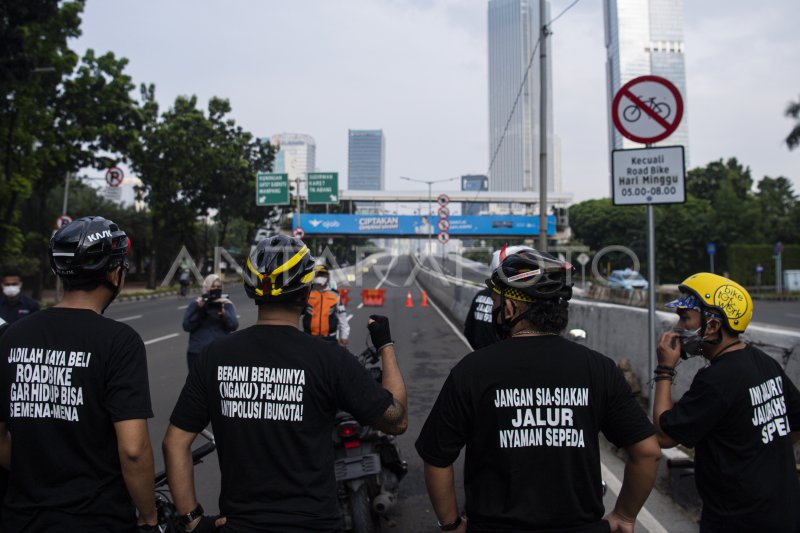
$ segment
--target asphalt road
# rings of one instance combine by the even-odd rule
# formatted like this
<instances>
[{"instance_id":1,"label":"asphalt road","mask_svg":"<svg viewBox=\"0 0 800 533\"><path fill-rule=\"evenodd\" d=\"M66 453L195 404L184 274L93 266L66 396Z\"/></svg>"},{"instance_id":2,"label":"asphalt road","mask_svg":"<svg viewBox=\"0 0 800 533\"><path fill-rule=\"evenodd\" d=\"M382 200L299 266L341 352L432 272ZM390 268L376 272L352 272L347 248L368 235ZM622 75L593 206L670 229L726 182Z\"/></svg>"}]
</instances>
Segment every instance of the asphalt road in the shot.
<instances>
[{"instance_id":1,"label":"asphalt road","mask_svg":"<svg viewBox=\"0 0 800 533\"><path fill-rule=\"evenodd\" d=\"M458 332L461 324L454 325L437 310L435 303L425 308L420 306L421 289L413 280L411 261L408 257L380 259L371 271L363 274L363 288L386 287L386 302L382 308L360 307L360 287L352 287L349 307L351 330L350 350L356 352L366 344L366 322L370 314L379 313L389 317L400 365L406 381L409 400L409 430L397 439L404 459L409 463L409 473L402 482L399 501L390 514L395 526L385 530L399 533L436 532L436 521L425 490L421 461L413 448L413 444L449 370L469 350ZM147 345L152 398L155 417L149 424L156 454L157 469L163 468L163 459L158 451L172 410L186 377L185 351L189 336L181 330L181 320L188 300L172 296L154 300L114 303L107 311L108 316L126 322L139 332ZM697 526L668 498L654 491L639 518L636 531L697 532ZM205 463L194 468L199 500L210 514L218 511L219 474L216 456L212 454ZM602 452L603 476L610 489L605 499L606 509L612 509L625 464L608 448ZM252 325L256 319L256 309L238 284L230 284L225 287L240 314L240 328ZM408 291L412 293L413 309L405 306ZM460 458L456 466L459 489L462 466ZM458 499L463 506L463 495Z\"/></svg>"}]
</instances>

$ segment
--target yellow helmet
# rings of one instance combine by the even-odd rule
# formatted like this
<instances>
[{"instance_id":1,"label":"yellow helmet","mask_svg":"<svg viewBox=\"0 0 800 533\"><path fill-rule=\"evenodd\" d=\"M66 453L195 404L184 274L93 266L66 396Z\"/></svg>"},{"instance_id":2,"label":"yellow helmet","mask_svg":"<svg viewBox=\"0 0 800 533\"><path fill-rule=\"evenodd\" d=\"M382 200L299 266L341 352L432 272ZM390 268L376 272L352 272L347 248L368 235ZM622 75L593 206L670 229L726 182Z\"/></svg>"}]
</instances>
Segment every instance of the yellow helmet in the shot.
<instances>
[{"instance_id":1,"label":"yellow helmet","mask_svg":"<svg viewBox=\"0 0 800 533\"><path fill-rule=\"evenodd\" d=\"M722 315L729 330L736 333L743 333L751 321L753 313L753 302L747 290L739 284L727 278L712 273L702 272L693 275L684 280L679 286L679 290L693 294L698 298L704 307L711 311L715 311Z\"/></svg>"}]
</instances>

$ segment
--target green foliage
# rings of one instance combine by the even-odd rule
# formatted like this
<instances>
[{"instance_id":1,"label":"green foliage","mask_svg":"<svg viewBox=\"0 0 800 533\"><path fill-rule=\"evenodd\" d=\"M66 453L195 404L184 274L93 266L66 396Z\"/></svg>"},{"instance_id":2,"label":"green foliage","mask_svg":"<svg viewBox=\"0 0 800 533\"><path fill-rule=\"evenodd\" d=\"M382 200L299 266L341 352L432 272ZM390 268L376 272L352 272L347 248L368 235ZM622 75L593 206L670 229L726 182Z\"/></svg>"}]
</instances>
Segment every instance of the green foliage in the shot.
<instances>
[{"instance_id":1,"label":"green foliage","mask_svg":"<svg viewBox=\"0 0 800 533\"><path fill-rule=\"evenodd\" d=\"M687 181L687 201L683 204L655 206L656 235L657 279L660 283L678 282L692 272L707 270L710 266L705 244L712 242L716 244L717 251L715 271L729 270L745 277L755 266L744 267L733 261L740 261L737 254L730 251L730 247L747 243L762 243L770 251L775 242L800 243L800 204L789 180L783 177L774 178L766 177L759 181L755 192L749 169L741 165L734 157L726 161L720 160L689 171ZM642 263L641 270L646 271L646 219L644 206L613 206L610 199L584 201L570 207L570 220L575 236L596 252L609 245L623 245L633 250ZM624 264L611 264L613 268L628 266Z\"/></svg>"},{"instance_id":2,"label":"green foliage","mask_svg":"<svg viewBox=\"0 0 800 533\"><path fill-rule=\"evenodd\" d=\"M800 146L800 98L795 102L791 102L787 107L785 114L786 117L794 119L795 123L785 141L789 149L792 150Z\"/></svg>"},{"instance_id":3,"label":"green foliage","mask_svg":"<svg viewBox=\"0 0 800 533\"><path fill-rule=\"evenodd\" d=\"M256 208L254 200L254 177L257 171L270 169L274 158L274 148L256 139L226 116L231 112L229 101L214 97L209 101L207 113L197 107L197 97L178 96L172 108L160 114L155 98L155 88L151 85L141 87L141 109L143 118L136 141L130 153L131 164L144 184L142 191L152 214L152 232L160 238L153 243L150 279L151 286L169 268L172 257L184 244L193 255L208 256L210 244L245 246L244 242L228 242L228 229L233 219L249 220L252 226L245 233L253 233L256 224L266 216L268 207ZM205 220L203 240L196 239L196 225L199 218ZM209 241L207 223L212 214L215 221L213 238Z\"/></svg>"},{"instance_id":4,"label":"green foliage","mask_svg":"<svg viewBox=\"0 0 800 533\"><path fill-rule=\"evenodd\" d=\"M71 2L12 0L5 2L3 44L0 54L0 65L12 67L0 69L3 97L0 104L0 169L0 252L10 255L20 254L52 228L52 219L46 211L46 198L49 192L63 182L66 175L87 167L103 168L116 159L111 154L124 152L133 137L131 126L139 116L129 93L134 86L124 71L127 61L108 53L98 56L90 49L81 59L67 47L67 39L79 36L80 17L84 1Z\"/></svg>"},{"instance_id":5,"label":"green foliage","mask_svg":"<svg viewBox=\"0 0 800 533\"><path fill-rule=\"evenodd\" d=\"M775 273L774 244L734 244L729 247L726 264L732 279L749 286L755 286L757 282L755 268L760 264L764 269L761 278L761 285L774 285L776 281ZM781 261L783 270L800 269L800 245L784 245Z\"/></svg>"}]
</instances>

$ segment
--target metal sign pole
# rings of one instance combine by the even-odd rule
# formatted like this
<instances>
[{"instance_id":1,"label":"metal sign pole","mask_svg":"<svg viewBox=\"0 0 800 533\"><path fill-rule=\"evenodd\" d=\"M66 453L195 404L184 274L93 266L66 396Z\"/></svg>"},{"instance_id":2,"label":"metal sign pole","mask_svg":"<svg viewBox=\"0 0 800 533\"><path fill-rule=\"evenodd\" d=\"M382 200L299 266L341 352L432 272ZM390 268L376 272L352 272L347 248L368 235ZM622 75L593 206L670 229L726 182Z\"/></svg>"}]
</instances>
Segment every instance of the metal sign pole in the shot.
<instances>
[{"instance_id":1,"label":"metal sign pole","mask_svg":"<svg viewBox=\"0 0 800 533\"><path fill-rule=\"evenodd\" d=\"M656 326L655 322L656 280L655 257L655 233L654 208L652 204L647 204L647 211L648 235L648 275L650 284L648 294L648 376L652 376L655 369L657 359L656 348ZM649 397L649 412L652 412L654 400L654 391L651 391Z\"/></svg>"}]
</instances>

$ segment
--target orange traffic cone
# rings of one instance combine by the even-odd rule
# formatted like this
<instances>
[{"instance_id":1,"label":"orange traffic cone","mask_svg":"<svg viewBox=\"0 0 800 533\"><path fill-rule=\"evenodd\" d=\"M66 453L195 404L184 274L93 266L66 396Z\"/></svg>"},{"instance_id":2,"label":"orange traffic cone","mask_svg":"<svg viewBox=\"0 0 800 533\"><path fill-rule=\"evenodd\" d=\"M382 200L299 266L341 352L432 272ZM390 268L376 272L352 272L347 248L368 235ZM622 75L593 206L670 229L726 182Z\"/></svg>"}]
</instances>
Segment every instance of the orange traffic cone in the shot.
<instances>
[{"instance_id":1,"label":"orange traffic cone","mask_svg":"<svg viewBox=\"0 0 800 533\"><path fill-rule=\"evenodd\" d=\"M409 290L407 293L406 307L414 307L414 304L413 304L411 291Z\"/></svg>"},{"instance_id":2,"label":"orange traffic cone","mask_svg":"<svg viewBox=\"0 0 800 533\"><path fill-rule=\"evenodd\" d=\"M423 290L422 293L421 307L427 307L429 306L427 296L427 294L425 290Z\"/></svg>"}]
</instances>

